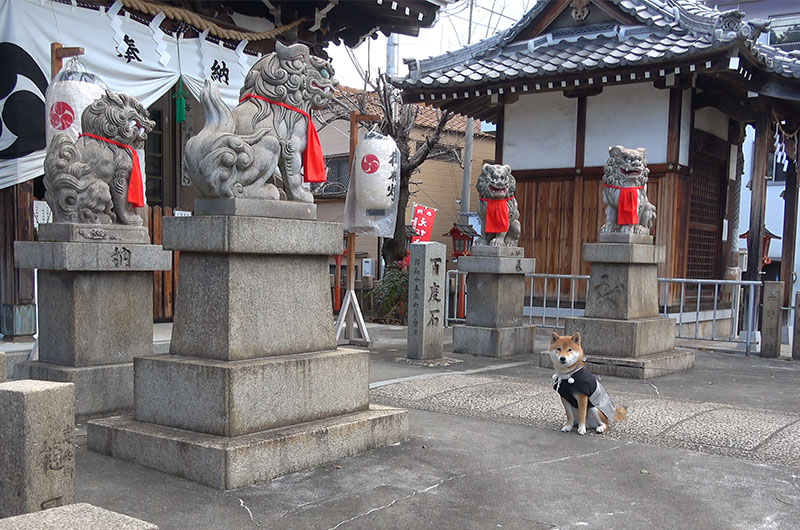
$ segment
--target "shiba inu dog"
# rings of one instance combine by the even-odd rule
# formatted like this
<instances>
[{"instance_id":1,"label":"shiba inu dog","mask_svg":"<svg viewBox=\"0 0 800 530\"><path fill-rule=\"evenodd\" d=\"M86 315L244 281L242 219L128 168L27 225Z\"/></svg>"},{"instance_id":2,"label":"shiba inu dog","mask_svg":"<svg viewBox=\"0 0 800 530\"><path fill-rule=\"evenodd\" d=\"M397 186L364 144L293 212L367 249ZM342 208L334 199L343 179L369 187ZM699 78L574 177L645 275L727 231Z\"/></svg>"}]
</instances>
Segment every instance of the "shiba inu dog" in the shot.
<instances>
[{"instance_id":1,"label":"shiba inu dog","mask_svg":"<svg viewBox=\"0 0 800 530\"><path fill-rule=\"evenodd\" d=\"M563 336L553 333L549 354L557 373L552 376L555 382L553 387L559 394L567 416L561 432L569 432L577 427L578 434L585 435L587 427L599 433L605 432L613 421L623 421L627 415L627 410L623 407L615 407L605 389L585 365L580 333L569 336Z\"/></svg>"}]
</instances>

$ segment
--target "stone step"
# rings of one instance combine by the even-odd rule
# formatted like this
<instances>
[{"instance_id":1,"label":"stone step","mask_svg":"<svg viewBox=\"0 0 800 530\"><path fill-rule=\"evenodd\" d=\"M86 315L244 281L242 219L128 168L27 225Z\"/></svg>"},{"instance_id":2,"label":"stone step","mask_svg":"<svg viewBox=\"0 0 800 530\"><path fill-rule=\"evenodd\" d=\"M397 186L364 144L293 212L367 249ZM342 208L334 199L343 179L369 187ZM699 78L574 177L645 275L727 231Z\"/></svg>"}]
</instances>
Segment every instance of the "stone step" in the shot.
<instances>
[{"instance_id":1,"label":"stone step","mask_svg":"<svg viewBox=\"0 0 800 530\"><path fill-rule=\"evenodd\" d=\"M581 344L587 355L621 358L638 358L661 352L673 350L675 346L675 328L676 322L674 318L655 317L625 320L583 317L567 317L565 325L565 335L571 335L577 332L581 333Z\"/></svg>"},{"instance_id":2,"label":"stone step","mask_svg":"<svg viewBox=\"0 0 800 530\"><path fill-rule=\"evenodd\" d=\"M369 351L350 348L341 348L333 351L289 355L242 361L220 361L173 355L135 358L135 417L139 421L221 436L238 436L280 427L368 409Z\"/></svg>"},{"instance_id":3,"label":"stone step","mask_svg":"<svg viewBox=\"0 0 800 530\"><path fill-rule=\"evenodd\" d=\"M536 327L528 325L495 328L465 325L453 326L453 343L455 352L483 356L500 358L533 353L534 344L536 333Z\"/></svg>"},{"instance_id":4,"label":"stone step","mask_svg":"<svg viewBox=\"0 0 800 530\"><path fill-rule=\"evenodd\" d=\"M674 350L662 352L634 358L624 358L589 355L585 357L586 364L591 372L596 375L608 375L632 379L649 379L688 370L694 366L695 358L695 351L686 349L674 349ZM552 368L553 366L548 352L540 352L539 363L540 367Z\"/></svg>"},{"instance_id":5,"label":"stone step","mask_svg":"<svg viewBox=\"0 0 800 530\"><path fill-rule=\"evenodd\" d=\"M75 384L75 414L78 422L93 417L133 410L133 362L80 367L63 366L39 361L22 363L31 379L58 382L70 382Z\"/></svg>"},{"instance_id":6,"label":"stone step","mask_svg":"<svg viewBox=\"0 0 800 530\"><path fill-rule=\"evenodd\" d=\"M237 437L221 437L136 421L132 416L119 416L94 420L87 424L88 446L90 450L201 483L219 489L234 489L265 482L277 477L359 454L365 451L403 441L408 438L407 410L371 405L369 410Z\"/></svg>"}]
</instances>

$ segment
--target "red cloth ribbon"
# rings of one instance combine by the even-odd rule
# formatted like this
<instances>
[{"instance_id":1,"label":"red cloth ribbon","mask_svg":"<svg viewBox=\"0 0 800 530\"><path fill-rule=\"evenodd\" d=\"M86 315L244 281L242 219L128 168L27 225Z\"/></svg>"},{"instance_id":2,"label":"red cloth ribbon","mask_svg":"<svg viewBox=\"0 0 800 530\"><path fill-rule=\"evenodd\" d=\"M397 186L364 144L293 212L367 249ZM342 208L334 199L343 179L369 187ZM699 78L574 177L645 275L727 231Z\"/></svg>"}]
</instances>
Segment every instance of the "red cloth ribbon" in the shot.
<instances>
[{"instance_id":1,"label":"red cloth ribbon","mask_svg":"<svg viewBox=\"0 0 800 530\"><path fill-rule=\"evenodd\" d=\"M509 228L509 214L508 201L514 198L513 197L495 199L481 198L480 201L487 203L486 222L484 229L486 233L498 233L507 232Z\"/></svg>"},{"instance_id":2,"label":"red cloth ribbon","mask_svg":"<svg viewBox=\"0 0 800 530\"><path fill-rule=\"evenodd\" d=\"M89 133L83 133L79 136L85 136L116 145L126 149L131 153L132 159L132 165L128 193L128 200L134 207L145 207L145 202L143 188L142 176L140 162L138 155L135 149L129 145L124 144L110 139Z\"/></svg>"},{"instance_id":3,"label":"red cloth ribbon","mask_svg":"<svg viewBox=\"0 0 800 530\"><path fill-rule=\"evenodd\" d=\"M604 187L621 190L618 202L618 207L617 224L622 225L629 225L638 224L638 190L643 189L643 186L637 187L622 187L607 185Z\"/></svg>"},{"instance_id":4,"label":"red cloth ribbon","mask_svg":"<svg viewBox=\"0 0 800 530\"><path fill-rule=\"evenodd\" d=\"M307 134L307 143L304 155L304 182L326 182L326 177L325 164L322 149L317 130L309 113L296 107L255 94L247 94L241 98L240 102L250 98L256 98L294 111L303 115L308 119Z\"/></svg>"}]
</instances>

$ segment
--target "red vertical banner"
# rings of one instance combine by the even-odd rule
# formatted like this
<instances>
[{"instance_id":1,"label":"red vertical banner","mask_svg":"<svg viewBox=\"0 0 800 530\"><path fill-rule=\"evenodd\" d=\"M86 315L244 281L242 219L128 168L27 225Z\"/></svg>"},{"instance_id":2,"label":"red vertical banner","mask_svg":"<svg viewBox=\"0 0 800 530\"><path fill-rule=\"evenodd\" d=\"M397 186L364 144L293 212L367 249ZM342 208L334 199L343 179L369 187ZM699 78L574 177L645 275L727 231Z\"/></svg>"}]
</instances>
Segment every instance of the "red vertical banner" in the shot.
<instances>
[{"instance_id":1,"label":"red vertical banner","mask_svg":"<svg viewBox=\"0 0 800 530\"><path fill-rule=\"evenodd\" d=\"M437 209L415 204L413 206L413 215L411 223L416 235L412 237L411 243L416 243L422 241L430 241Z\"/></svg>"}]
</instances>

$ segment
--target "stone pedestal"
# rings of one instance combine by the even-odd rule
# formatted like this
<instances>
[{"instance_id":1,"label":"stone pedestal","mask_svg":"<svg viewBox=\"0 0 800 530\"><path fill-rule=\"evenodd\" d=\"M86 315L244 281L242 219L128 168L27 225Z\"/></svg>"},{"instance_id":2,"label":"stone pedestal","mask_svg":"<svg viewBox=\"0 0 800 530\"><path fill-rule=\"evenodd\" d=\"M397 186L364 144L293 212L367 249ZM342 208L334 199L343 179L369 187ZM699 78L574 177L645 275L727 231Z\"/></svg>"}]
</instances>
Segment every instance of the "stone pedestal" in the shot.
<instances>
[{"instance_id":1,"label":"stone pedestal","mask_svg":"<svg viewBox=\"0 0 800 530\"><path fill-rule=\"evenodd\" d=\"M458 271L467 273L467 304L466 325L458 325L453 328L454 351L461 353L494 357L505 357L534 352L535 326L523 324L523 312L525 289L525 274L534 272L535 259L524 258L524 248L518 247L473 246L472 255L460 257L458 261Z\"/></svg>"},{"instance_id":2,"label":"stone pedestal","mask_svg":"<svg viewBox=\"0 0 800 530\"><path fill-rule=\"evenodd\" d=\"M74 502L75 488L74 430L75 426L74 400L75 392L74 385L31 380L0 383L0 464L0 518L13 516L60 506Z\"/></svg>"},{"instance_id":3,"label":"stone pedestal","mask_svg":"<svg viewBox=\"0 0 800 530\"><path fill-rule=\"evenodd\" d=\"M342 225L315 221L313 205L287 202L222 199L200 201L199 210L209 215L164 219L163 246L181 251L181 278L177 294L170 355L135 359L135 414L92 421L87 426L89 449L222 489L241 488L407 438L407 411L369 405L369 351L336 347L329 287L328 258L342 251ZM216 215L221 212L247 215Z\"/></svg>"},{"instance_id":4,"label":"stone pedestal","mask_svg":"<svg viewBox=\"0 0 800 530\"><path fill-rule=\"evenodd\" d=\"M0 383L1 383L5 382L6 378L6 355L4 352L0 352Z\"/></svg>"},{"instance_id":5,"label":"stone pedestal","mask_svg":"<svg viewBox=\"0 0 800 530\"><path fill-rule=\"evenodd\" d=\"M782 339L782 334L781 329L783 321L782 301L783 297L784 283L781 281L769 281L764 282L763 293L763 300L761 322L761 340L760 357L780 358Z\"/></svg>"},{"instance_id":6,"label":"stone pedestal","mask_svg":"<svg viewBox=\"0 0 800 530\"><path fill-rule=\"evenodd\" d=\"M566 319L565 334L581 333L583 349L587 355L587 363L595 374L635 378L650 378L688 369L694 365L694 351L675 349L675 319L658 317L657 264L665 260L665 247L652 245L652 237L633 234L601 234L598 243L584 244L584 260L592 263L584 317ZM548 355L543 354L540 359L541 366L550 366Z\"/></svg>"},{"instance_id":7,"label":"stone pedestal","mask_svg":"<svg viewBox=\"0 0 800 530\"><path fill-rule=\"evenodd\" d=\"M413 359L434 359L443 357L443 329L446 316L444 309L446 262L445 258L446 246L435 242L412 243L409 270L408 347L407 357Z\"/></svg>"},{"instance_id":8,"label":"stone pedestal","mask_svg":"<svg viewBox=\"0 0 800 530\"><path fill-rule=\"evenodd\" d=\"M76 413L79 419L127 410L133 408L133 356L152 355L153 311L152 272L171 268L171 254L158 245L150 245L147 228L117 225L92 225L68 223L40 224L38 242L15 242L16 267L38 269L39 309L39 360L27 364L28 375L33 379L76 383Z\"/></svg>"}]
</instances>

